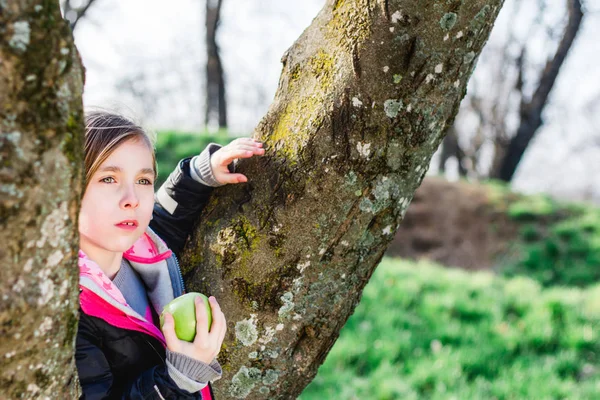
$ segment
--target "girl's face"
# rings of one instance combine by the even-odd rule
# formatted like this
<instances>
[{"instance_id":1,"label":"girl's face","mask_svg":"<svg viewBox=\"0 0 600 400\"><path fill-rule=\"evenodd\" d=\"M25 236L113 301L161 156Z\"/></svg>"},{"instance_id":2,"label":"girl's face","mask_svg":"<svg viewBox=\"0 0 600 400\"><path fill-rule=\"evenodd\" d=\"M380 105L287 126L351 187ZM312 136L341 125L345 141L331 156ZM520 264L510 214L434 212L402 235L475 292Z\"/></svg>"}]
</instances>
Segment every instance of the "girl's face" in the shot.
<instances>
[{"instance_id":1,"label":"girl's face","mask_svg":"<svg viewBox=\"0 0 600 400\"><path fill-rule=\"evenodd\" d=\"M151 150L141 140L130 139L118 146L113 152L100 166L90 180L83 197L79 217L80 248L89 255L100 252L123 252L129 249L134 243L145 231L150 221L154 203L154 192L153 187L154 179L153 160Z\"/></svg>"}]
</instances>

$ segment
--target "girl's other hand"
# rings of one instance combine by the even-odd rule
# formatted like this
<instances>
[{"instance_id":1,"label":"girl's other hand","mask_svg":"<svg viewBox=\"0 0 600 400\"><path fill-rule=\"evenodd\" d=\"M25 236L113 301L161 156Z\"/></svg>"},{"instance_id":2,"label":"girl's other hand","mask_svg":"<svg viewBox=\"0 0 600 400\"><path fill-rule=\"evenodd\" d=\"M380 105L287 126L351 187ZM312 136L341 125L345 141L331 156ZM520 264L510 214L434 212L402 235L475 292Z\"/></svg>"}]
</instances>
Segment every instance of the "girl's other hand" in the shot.
<instances>
[{"instance_id":1,"label":"girl's other hand","mask_svg":"<svg viewBox=\"0 0 600 400\"><path fill-rule=\"evenodd\" d=\"M181 340L176 336L174 319L171 314L165 312L165 320L162 329L167 344L167 348L171 351L183 354L200 361L209 364L215 359L221 348L225 335L227 327L225 318L215 297L211 296L209 300L212 312L212 323L210 331L208 329L208 316L202 299L198 296L195 300L196 320L196 334L193 342L189 342Z\"/></svg>"},{"instance_id":2,"label":"girl's other hand","mask_svg":"<svg viewBox=\"0 0 600 400\"><path fill-rule=\"evenodd\" d=\"M229 143L228 145L224 146L211 155L210 161L213 174L215 178L219 183L224 184L247 182L247 177L242 174L230 172L227 166L236 159L241 158L250 158L256 155L262 156L265 152L263 147L263 143L251 138L238 138Z\"/></svg>"}]
</instances>

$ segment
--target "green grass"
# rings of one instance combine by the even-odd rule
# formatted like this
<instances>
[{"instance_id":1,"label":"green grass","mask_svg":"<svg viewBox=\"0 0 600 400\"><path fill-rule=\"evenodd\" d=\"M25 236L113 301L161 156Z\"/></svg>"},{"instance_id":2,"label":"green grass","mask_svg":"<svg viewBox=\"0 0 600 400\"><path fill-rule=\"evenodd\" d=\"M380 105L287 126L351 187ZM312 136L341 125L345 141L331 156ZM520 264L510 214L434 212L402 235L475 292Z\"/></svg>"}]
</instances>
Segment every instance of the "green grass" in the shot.
<instances>
[{"instance_id":1,"label":"green grass","mask_svg":"<svg viewBox=\"0 0 600 400\"><path fill-rule=\"evenodd\" d=\"M510 241L507 251L495 260L497 272L507 277L524 275L536 280L545 287L561 285L583 287L600 282L600 209L593 205L558 201L542 194L526 196L512 192L507 184L496 181L485 182L488 196L495 212L504 212L519 231L517 236Z\"/></svg>"},{"instance_id":2,"label":"green grass","mask_svg":"<svg viewBox=\"0 0 600 400\"><path fill-rule=\"evenodd\" d=\"M158 178L155 184L155 190L159 188L176 166L179 160L199 154L208 144L212 142L224 145L236 138L228 135L226 131L221 131L214 134L205 133L187 133L171 131L162 131L157 133L157 140L155 145L158 168Z\"/></svg>"},{"instance_id":3,"label":"green grass","mask_svg":"<svg viewBox=\"0 0 600 400\"><path fill-rule=\"evenodd\" d=\"M366 287L360 304L341 332L340 336L314 380L305 390L300 399L475 399L600 399L600 341L600 286L596 285L587 289L543 288L535 281L523 277L507 279L488 273L473 273L445 268L422 262L415 263L385 258Z\"/></svg>"},{"instance_id":4,"label":"green grass","mask_svg":"<svg viewBox=\"0 0 600 400\"><path fill-rule=\"evenodd\" d=\"M500 270L503 275L508 276L526 275L548 287L558 285L586 287L584 286L600 282L600 209L590 206L584 207L549 201L543 202L538 197L524 198L509 208L509 214L522 223L519 236L513 244L509 255L499 260Z\"/></svg>"}]
</instances>

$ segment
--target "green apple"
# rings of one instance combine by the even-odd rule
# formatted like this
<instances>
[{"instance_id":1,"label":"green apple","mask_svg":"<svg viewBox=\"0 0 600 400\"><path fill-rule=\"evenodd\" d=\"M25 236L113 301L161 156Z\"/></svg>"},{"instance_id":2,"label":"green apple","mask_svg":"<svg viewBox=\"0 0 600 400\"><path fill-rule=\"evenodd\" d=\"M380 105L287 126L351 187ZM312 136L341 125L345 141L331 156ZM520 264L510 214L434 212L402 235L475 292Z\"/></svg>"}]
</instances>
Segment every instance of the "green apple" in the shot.
<instances>
[{"instance_id":1,"label":"green apple","mask_svg":"<svg viewBox=\"0 0 600 400\"><path fill-rule=\"evenodd\" d=\"M196 332L196 319L195 298L200 297L203 299L206 308L208 319L208 330L210 330L212 323L212 316L211 307L207 298L203 293L191 292L176 298L165 306L160 316L160 326L162 329L164 322L164 313L167 312L173 316L175 323L175 331L178 338L185 341L192 342L194 339Z\"/></svg>"}]
</instances>

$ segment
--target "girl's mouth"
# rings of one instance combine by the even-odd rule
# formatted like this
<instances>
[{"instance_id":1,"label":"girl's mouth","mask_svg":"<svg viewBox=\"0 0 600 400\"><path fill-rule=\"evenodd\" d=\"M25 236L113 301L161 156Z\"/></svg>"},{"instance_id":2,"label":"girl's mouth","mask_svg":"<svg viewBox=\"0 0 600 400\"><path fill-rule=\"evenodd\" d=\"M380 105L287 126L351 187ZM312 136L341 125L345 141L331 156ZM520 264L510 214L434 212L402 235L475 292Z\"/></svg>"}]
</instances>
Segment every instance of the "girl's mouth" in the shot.
<instances>
[{"instance_id":1,"label":"girl's mouth","mask_svg":"<svg viewBox=\"0 0 600 400\"><path fill-rule=\"evenodd\" d=\"M125 230L132 231L138 228L138 222L135 220L127 220L125 221L120 221L122 222L116 224L117 227Z\"/></svg>"}]
</instances>

